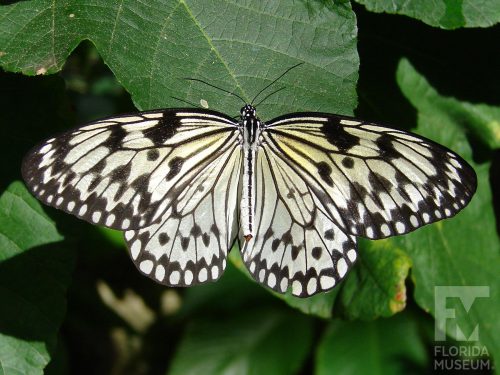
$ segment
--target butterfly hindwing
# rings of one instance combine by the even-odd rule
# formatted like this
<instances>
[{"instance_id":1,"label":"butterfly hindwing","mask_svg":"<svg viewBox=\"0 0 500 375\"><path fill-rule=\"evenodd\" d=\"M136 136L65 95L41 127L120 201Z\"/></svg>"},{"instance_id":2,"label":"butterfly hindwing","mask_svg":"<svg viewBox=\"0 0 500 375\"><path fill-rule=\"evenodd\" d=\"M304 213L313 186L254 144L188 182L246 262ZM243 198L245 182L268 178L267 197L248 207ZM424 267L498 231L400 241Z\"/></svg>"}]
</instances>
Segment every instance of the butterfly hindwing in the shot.
<instances>
[{"instance_id":1,"label":"butterfly hindwing","mask_svg":"<svg viewBox=\"0 0 500 375\"><path fill-rule=\"evenodd\" d=\"M346 117L317 113L298 113L279 117L266 124L262 143L284 157L300 177L308 181L310 187L323 202L330 217L344 230L352 234L376 239L409 232L423 225L454 215L469 202L476 188L476 176L471 167L457 155L444 147L416 135Z\"/></svg>"},{"instance_id":2,"label":"butterfly hindwing","mask_svg":"<svg viewBox=\"0 0 500 375\"><path fill-rule=\"evenodd\" d=\"M237 144L230 144L229 148L197 175L190 179L185 189L170 206L159 223L137 230L131 230L124 233L132 259L141 272L163 284L173 286L188 286L216 280L221 276L225 268L227 253L236 239L237 231L237 199L239 188L241 160L241 154Z\"/></svg>"},{"instance_id":3,"label":"butterfly hindwing","mask_svg":"<svg viewBox=\"0 0 500 375\"><path fill-rule=\"evenodd\" d=\"M216 112L196 110L169 109L113 117L91 123L48 140L35 148L24 158L22 170L23 177L34 194L44 203L66 211L92 223L123 230L145 227L160 220L163 214L185 187L181 182L189 183L188 175L194 176L199 173L229 146L237 142L238 132L237 123L232 119Z\"/></svg>"},{"instance_id":4,"label":"butterfly hindwing","mask_svg":"<svg viewBox=\"0 0 500 375\"><path fill-rule=\"evenodd\" d=\"M332 221L324 211L322 205L303 179L283 160L282 156L263 146L257 157L256 174L256 187L255 236L249 241L240 238L243 259L252 276L259 282L281 293L285 293L289 289L297 296L306 297L332 288L340 282L356 259L356 238L347 234Z\"/></svg>"}]
</instances>

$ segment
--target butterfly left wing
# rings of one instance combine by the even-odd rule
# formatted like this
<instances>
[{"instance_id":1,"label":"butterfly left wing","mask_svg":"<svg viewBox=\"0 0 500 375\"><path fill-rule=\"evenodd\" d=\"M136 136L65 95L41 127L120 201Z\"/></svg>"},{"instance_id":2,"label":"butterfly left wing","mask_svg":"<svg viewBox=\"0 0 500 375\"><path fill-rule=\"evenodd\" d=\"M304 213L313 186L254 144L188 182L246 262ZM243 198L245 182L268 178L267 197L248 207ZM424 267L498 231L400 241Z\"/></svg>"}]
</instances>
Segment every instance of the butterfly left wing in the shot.
<instances>
[{"instance_id":1,"label":"butterfly left wing","mask_svg":"<svg viewBox=\"0 0 500 375\"><path fill-rule=\"evenodd\" d=\"M125 237L133 262L141 272L160 283L171 286L188 286L217 280L222 274L226 266L226 257L237 236L237 198L239 190L241 162L241 151L238 143L233 143L228 149L202 171L191 178L183 191L164 214L160 222L138 230L125 231Z\"/></svg>"},{"instance_id":2,"label":"butterfly left wing","mask_svg":"<svg viewBox=\"0 0 500 375\"><path fill-rule=\"evenodd\" d=\"M240 232L240 247L245 265L256 281L278 292L285 293L289 288L295 296L306 297L331 289L341 281L356 258L356 238L348 234L333 221L326 212L321 202L305 181L279 154L264 146L258 151L256 163L255 234L248 242Z\"/></svg>"},{"instance_id":3,"label":"butterfly left wing","mask_svg":"<svg viewBox=\"0 0 500 375\"><path fill-rule=\"evenodd\" d=\"M296 113L277 118L267 123L262 135L261 145L284 159L300 178L306 181L310 189L323 204L328 216L341 228L348 233L374 239L410 232L423 225L452 216L466 206L475 192L477 183L475 172L461 157L444 147L422 137L402 131L364 122L348 117L318 113Z\"/></svg>"}]
</instances>

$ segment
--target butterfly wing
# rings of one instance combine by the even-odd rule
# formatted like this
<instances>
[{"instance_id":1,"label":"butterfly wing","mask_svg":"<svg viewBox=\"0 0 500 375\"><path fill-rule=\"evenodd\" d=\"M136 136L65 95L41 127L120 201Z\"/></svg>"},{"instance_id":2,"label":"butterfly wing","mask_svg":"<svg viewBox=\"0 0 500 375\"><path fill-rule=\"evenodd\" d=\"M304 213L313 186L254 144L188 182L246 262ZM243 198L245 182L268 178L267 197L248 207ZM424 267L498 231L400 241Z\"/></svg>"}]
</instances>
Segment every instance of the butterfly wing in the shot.
<instances>
[{"instance_id":1,"label":"butterfly wing","mask_svg":"<svg viewBox=\"0 0 500 375\"><path fill-rule=\"evenodd\" d=\"M262 134L261 146L280 156L307 183L311 190L322 203L328 216L339 227L348 233L374 239L410 232L423 225L455 215L470 201L476 189L477 180L474 170L460 157L444 147L417 135L341 116L316 113L297 113L276 118L268 123Z\"/></svg>"},{"instance_id":2,"label":"butterfly wing","mask_svg":"<svg viewBox=\"0 0 500 375\"><path fill-rule=\"evenodd\" d=\"M216 280L221 276L225 268L227 253L237 237L237 199L239 191L241 160L242 155L239 143L234 143L226 151L199 173L193 176L186 176L180 183L186 187L164 214L160 222L141 229L125 231L125 236L132 259L141 272L163 284L171 286L188 286Z\"/></svg>"},{"instance_id":3,"label":"butterfly wing","mask_svg":"<svg viewBox=\"0 0 500 375\"><path fill-rule=\"evenodd\" d=\"M356 238L348 234L330 218L323 205L308 184L295 170L282 155L264 145L258 152L256 162L255 235L248 241L240 237L243 259L252 276L259 282L278 292L284 293L290 288L294 295L305 297L333 288L344 276L356 258Z\"/></svg>"},{"instance_id":4,"label":"butterfly wing","mask_svg":"<svg viewBox=\"0 0 500 375\"><path fill-rule=\"evenodd\" d=\"M67 132L55 138L50 139L35 147L24 159L22 169L23 177L33 194L44 203L66 211L92 223L123 230L141 228L163 221L167 212L180 194L189 186L194 178L228 151L237 141L239 134L235 120L217 112L193 109L169 109L121 116L100 120Z\"/></svg>"},{"instance_id":5,"label":"butterfly wing","mask_svg":"<svg viewBox=\"0 0 500 375\"><path fill-rule=\"evenodd\" d=\"M241 158L239 131L234 120L216 112L198 110L170 109L115 117L94 122L44 142L29 153L23 163L23 175L32 192L42 201L93 223L126 230L125 236L132 259L141 272L161 283L168 285L185 286L215 280L222 274L226 264L226 256L237 235L236 207L240 176Z\"/></svg>"}]
</instances>

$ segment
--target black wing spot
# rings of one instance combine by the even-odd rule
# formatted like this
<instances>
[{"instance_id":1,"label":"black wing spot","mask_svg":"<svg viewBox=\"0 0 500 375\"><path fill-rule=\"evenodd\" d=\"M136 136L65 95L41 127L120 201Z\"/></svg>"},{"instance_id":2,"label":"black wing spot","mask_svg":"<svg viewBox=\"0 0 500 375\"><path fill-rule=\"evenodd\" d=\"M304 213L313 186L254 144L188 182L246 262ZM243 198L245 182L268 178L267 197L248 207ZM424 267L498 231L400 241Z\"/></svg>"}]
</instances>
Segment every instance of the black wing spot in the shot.
<instances>
[{"instance_id":1,"label":"black wing spot","mask_svg":"<svg viewBox=\"0 0 500 375\"><path fill-rule=\"evenodd\" d=\"M312 250L312 255L314 259L319 260L322 254L322 248L320 247L314 247Z\"/></svg>"},{"instance_id":2,"label":"black wing spot","mask_svg":"<svg viewBox=\"0 0 500 375\"><path fill-rule=\"evenodd\" d=\"M331 175L332 171L331 166L325 162L320 162L316 164L316 165L318 169L318 173L323 181L329 186L333 186L333 181L330 175Z\"/></svg>"},{"instance_id":3,"label":"black wing spot","mask_svg":"<svg viewBox=\"0 0 500 375\"><path fill-rule=\"evenodd\" d=\"M131 170L131 163L128 163L128 164L117 167L112 173L112 177L111 177L113 181L120 181L124 182L127 181L128 177L130 176Z\"/></svg>"},{"instance_id":4,"label":"black wing spot","mask_svg":"<svg viewBox=\"0 0 500 375\"><path fill-rule=\"evenodd\" d=\"M271 247L272 251L275 252L279 246L279 244L282 242L278 239L274 239L272 242Z\"/></svg>"},{"instance_id":5,"label":"black wing spot","mask_svg":"<svg viewBox=\"0 0 500 375\"><path fill-rule=\"evenodd\" d=\"M149 149L147 153L147 160L150 161L154 161L158 159L160 155L158 150L156 149Z\"/></svg>"},{"instance_id":6,"label":"black wing spot","mask_svg":"<svg viewBox=\"0 0 500 375\"><path fill-rule=\"evenodd\" d=\"M298 256L300 252L301 248L300 246L292 246L291 257L292 255L292 260L296 260L296 259Z\"/></svg>"},{"instance_id":7,"label":"black wing spot","mask_svg":"<svg viewBox=\"0 0 500 375\"><path fill-rule=\"evenodd\" d=\"M333 240L334 238L334 233L333 229L328 229L324 234L324 238L328 240Z\"/></svg>"},{"instance_id":8,"label":"black wing spot","mask_svg":"<svg viewBox=\"0 0 500 375\"><path fill-rule=\"evenodd\" d=\"M395 149L390 136L386 134L382 134L376 141L376 144L380 151L381 158L390 160L401 157L401 154Z\"/></svg>"},{"instance_id":9,"label":"black wing spot","mask_svg":"<svg viewBox=\"0 0 500 375\"><path fill-rule=\"evenodd\" d=\"M327 140L333 145L338 148L340 152L345 152L355 146L359 144L360 139L353 135L348 133L345 129L340 123L340 119L336 118L329 118L327 122L322 126L322 130Z\"/></svg>"},{"instance_id":10,"label":"black wing spot","mask_svg":"<svg viewBox=\"0 0 500 375\"><path fill-rule=\"evenodd\" d=\"M166 234L168 233L163 232L161 233L160 233L158 238L159 240L160 245L163 246L167 244L170 239L170 237Z\"/></svg>"},{"instance_id":11,"label":"black wing spot","mask_svg":"<svg viewBox=\"0 0 500 375\"><path fill-rule=\"evenodd\" d=\"M199 225L195 224L192 228L191 231L191 235L196 238L200 236L202 233L202 231Z\"/></svg>"},{"instance_id":12,"label":"black wing spot","mask_svg":"<svg viewBox=\"0 0 500 375\"><path fill-rule=\"evenodd\" d=\"M290 231L286 231L282 236L282 242L283 240L285 247L293 242L293 239Z\"/></svg>"},{"instance_id":13,"label":"black wing spot","mask_svg":"<svg viewBox=\"0 0 500 375\"><path fill-rule=\"evenodd\" d=\"M173 157L168 163L168 165L170 169L165 178L168 181L174 178L181 170L182 166L184 162L184 159L180 157Z\"/></svg>"},{"instance_id":14,"label":"black wing spot","mask_svg":"<svg viewBox=\"0 0 500 375\"><path fill-rule=\"evenodd\" d=\"M143 174L139 176L132 182L131 186L137 191L145 191L148 183L149 178L149 174Z\"/></svg>"},{"instance_id":15,"label":"black wing spot","mask_svg":"<svg viewBox=\"0 0 500 375\"><path fill-rule=\"evenodd\" d=\"M212 234L213 232L216 237L220 237L220 232L218 228L215 224L212 224L211 228Z\"/></svg>"},{"instance_id":16,"label":"black wing spot","mask_svg":"<svg viewBox=\"0 0 500 375\"><path fill-rule=\"evenodd\" d=\"M88 191L90 192L96 189L99 184L102 180L101 176L95 175L92 180L90 184L89 183Z\"/></svg>"},{"instance_id":17,"label":"black wing spot","mask_svg":"<svg viewBox=\"0 0 500 375\"><path fill-rule=\"evenodd\" d=\"M210 242L210 237L207 233L203 233L202 238L203 244L207 247L209 246Z\"/></svg>"},{"instance_id":18,"label":"black wing spot","mask_svg":"<svg viewBox=\"0 0 500 375\"><path fill-rule=\"evenodd\" d=\"M354 167L354 160L350 157L344 157L342 161L342 165L346 168L351 169Z\"/></svg>"},{"instance_id":19,"label":"black wing spot","mask_svg":"<svg viewBox=\"0 0 500 375\"><path fill-rule=\"evenodd\" d=\"M263 239L264 243L265 242L270 238L273 236L274 232L270 226L265 233Z\"/></svg>"},{"instance_id":20,"label":"black wing spot","mask_svg":"<svg viewBox=\"0 0 500 375\"><path fill-rule=\"evenodd\" d=\"M181 237L181 246L184 251L186 251L188 248L190 240L190 237Z\"/></svg>"},{"instance_id":21,"label":"black wing spot","mask_svg":"<svg viewBox=\"0 0 500 375\"><path fill-rule=\"evenodd\" d=\"M127 136L128 132L124 130L122 126L111 126L107 128L111 133L107 140L106 141L102 143L102 145L107 147L111 150L115 150L121 148L123 144L123 139Z\"/></svg>"},{"instance_id":22,"label":"black wing spot","mask_svg":"<svg viewBox=\"0 0 500 375\"><path fill-rule=\"evenodd\" d=\"M100 174L103 171L106 166L106 158L102 159L96 164L88 171L96 174ZM53 169L56 170L58 169Z\"/></svg>"},{"instance_id":23,"label":"black wing spot","mask_svg":"<svg viewBox=\"0 0 500 375\"><path fill-rule=\"evenodd\" d=\"M178 117L176 117L174 112L167 111L163 113L163 118L159 120L158 124L152 128L144 132L144 135L148 138L157 146L163 145L166 141L173 137L177 133L177 129L181 124Z\"/></svg>"}]
</instances>

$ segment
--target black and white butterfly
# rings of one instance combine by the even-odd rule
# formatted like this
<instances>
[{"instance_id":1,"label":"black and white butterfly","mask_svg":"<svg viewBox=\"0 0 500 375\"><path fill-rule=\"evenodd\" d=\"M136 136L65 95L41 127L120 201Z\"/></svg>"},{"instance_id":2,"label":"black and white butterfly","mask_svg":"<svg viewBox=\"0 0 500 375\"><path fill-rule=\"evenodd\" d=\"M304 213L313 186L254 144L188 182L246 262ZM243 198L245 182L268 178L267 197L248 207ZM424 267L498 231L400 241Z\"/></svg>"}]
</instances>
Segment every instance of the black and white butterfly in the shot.
<instances>
[{"instance_id":1,"label":"black and white butterfly","mask_svg":"<svg viewBox=\"0 0 500 375\"><path fill-rule=\"evenodd\" d=\"M260 121L253 105L243 106L239 121L222 113L204 109L165 109L118 116L96 121L42 142L27 155L22 166L23 177L33 194L46 204L56 207L92 223L124 231L131 257L140 271L161 284L173 286L187 286L217 280L225 270L228 251L238 239L244 262L254 279L280 293L290 290L296 296L307 297L332 288L342 280L356 259L356 236L378 239L410 232L422 226L454 215L468 204L476 189L476 173L461 157L442 146L416 135L348 117L323 113L292 113L264 122Z\"/></svg>"}]
</instances>

